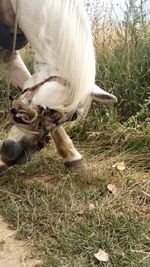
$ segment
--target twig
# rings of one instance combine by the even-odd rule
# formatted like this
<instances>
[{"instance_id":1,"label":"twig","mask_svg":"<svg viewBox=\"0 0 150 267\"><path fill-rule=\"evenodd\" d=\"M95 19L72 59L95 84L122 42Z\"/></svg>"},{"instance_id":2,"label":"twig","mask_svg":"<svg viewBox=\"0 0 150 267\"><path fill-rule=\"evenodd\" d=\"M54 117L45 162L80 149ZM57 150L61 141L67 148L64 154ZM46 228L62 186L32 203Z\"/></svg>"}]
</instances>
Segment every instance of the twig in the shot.
<instances>
[{"instance_id":1,"label":"twig","mask_svg":"<svg viewBox=\"0 0 150 267\"><path fill-rule=\"evenodd\" d=\"M150 256L150 252L148 252L140 250L131 250L131 252L139 253L146 254Z\"/></svg>"},{"instance_id":2,"label":"twig","mask_svg":"<svg viewBox=\"0 0 150 267\"><path fill-rule=\"evenodd\" d=\"M0 189L0 192L6 194L10 195L15 196L22 199L22 197L18 195L8 191Z\"/></svg>"},{"instance_id":3,"label":"twig","mask_svg":"<svg viewBox=\"0 0 150 267\"><path fill-rule=\"evenodd\" d=\"M150 198L150 194L146 193L148 192L142 191L142 193L146 195L146 196Z\"/></svg>"},{"instance_id":4,"label":"twig","mask_svg":"<svg viewBox=\"0 0 150 267\"><path fill-rule=\"evenodd\" d=\"M9 234L0 241L5 242L7 238L8 238L17 233L18 230L17 230L13 231L13 232Z\"/></svg>"}]
</instances>

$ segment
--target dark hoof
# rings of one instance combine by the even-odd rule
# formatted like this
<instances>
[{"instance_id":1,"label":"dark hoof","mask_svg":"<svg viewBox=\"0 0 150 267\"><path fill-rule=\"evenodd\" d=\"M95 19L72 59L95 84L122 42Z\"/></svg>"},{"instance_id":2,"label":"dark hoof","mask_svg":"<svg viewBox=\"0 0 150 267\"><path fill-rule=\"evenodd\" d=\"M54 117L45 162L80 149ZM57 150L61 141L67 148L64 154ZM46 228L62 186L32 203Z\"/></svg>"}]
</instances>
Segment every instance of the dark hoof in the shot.
<instances>
[{"instance_id":1,"label":"dark hoof","mask_svg":"<svg viewBox=\"0 0 150 267\"><path fill-rule=\"evenodd\" d=\"M69 162L65 162L64 164L66 168L77 170L82 171L87 171L88 167L84 160L85 159L82 159L78 160Z\"/></svg>"},{"instance_id":2,"label":"dark hoof","mask_svg":"<svg viewBox=\"0 0 150 267\"><path fill-rule=\"evenodd\" d=\"M0 150L1 156L1 158L3 162L7 164L8 163L10 163L16 160L21 153L22 153L23 149L23 145L17 142L17 143L12 140L5 140L2 145L1 148L1 152Z\"/></svg>"}]
</instances>

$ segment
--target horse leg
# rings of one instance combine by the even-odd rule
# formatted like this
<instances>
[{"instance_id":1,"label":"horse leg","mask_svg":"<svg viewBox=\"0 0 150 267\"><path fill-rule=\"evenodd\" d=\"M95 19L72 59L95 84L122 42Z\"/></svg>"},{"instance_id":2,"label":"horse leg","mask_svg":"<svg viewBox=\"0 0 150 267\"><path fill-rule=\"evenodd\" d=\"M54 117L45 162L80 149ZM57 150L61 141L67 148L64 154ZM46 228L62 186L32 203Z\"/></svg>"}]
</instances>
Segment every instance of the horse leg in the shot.
<instances>
[{"instance_id":1,"label":"horse leg","mask_svg":"<svg viewBox=\"0 0 150 267\"><path fill-rule=\"evenodd\" d=\"M23 147L27 142L29 148L29 145L31 149L31 143L33 146L32 136L30 136L27 133L20 130L15 126L13 126L10 130L8 136L4 141L2 144L0 153L0 167L4 165L1 162L6 162L5 163L5 164L9 164L16 160L18 156L23 151ZM29 72L21 58L19 54L19 52L16 52L14 60L13 60L10 65L10 54L5 51L1 51L0 58L0 71L5 75L6 75L8 78L10 74L10 79L13 84L22 88L26 80L30 79L31 76ZM20 141L24 139L24 142ZM10 69L11 66L11 71Z\"/></svg>"},{"instance_id":2,"label":"horse leg","mask_svg":"<svg viewBox=\"0 0 150 267\"><path fill-rule=\"evenodd\" d=\"M0 51L0 72L2 72L5 76L9 77L10 74L10 79L11 83L18 87L19 87L22 89L24 84L26 80L28 80L31 76L23 61L20 56L19 52L16 52L14 60L10 63L10 56L9 51L7 55L6 53L8 52L4 51Z\"/></svg>"},{"instance_id":3,"label":"horse leg","mask_svg":"<svg viewBox=\"0 0 150 267\"><path fill-rule=\"evenodd\" d=\"M55 143L58 153L63 157L64 163L65 166L70 168L77 169L86 170L87 167L82 156L75 148L72 141L65 131L62 126L52 130L51 131L51 135Z\"/></svg>"}]
</instances>

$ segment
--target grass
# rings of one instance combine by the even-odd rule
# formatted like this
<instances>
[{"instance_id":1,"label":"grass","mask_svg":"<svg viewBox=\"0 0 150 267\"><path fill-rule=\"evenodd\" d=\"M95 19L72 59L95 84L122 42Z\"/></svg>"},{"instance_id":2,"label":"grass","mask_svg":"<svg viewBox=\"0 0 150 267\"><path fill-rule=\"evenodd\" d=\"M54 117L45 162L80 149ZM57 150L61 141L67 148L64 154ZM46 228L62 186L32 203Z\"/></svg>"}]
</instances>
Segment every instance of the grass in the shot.
<instances>
[{"instance_id":1,"label":"grass","mask_svg":"<svg viewBox=\"0 0 150 267\"><path fill-rule=\"evenodd\" d=\"M85 157L90 167L86 173L69 172L64 167L62 162L56 153L52 144L33 157L32 161L25 166L14 166L0 176L0 212L12 228L17 229L17 238L26 241L31 248L32 257L42 259L43 264L39 267L92 267L96 266L117 267L150 267L150 184L149 180L150 166L150 126L149 122L150 112L149 87L150 81L149 77L150 55L150 30L148 12L144 8L146 0L140 1L134 0L128 5L123 21L115 25L113 19L106 13L105 20L101 25L96 11L93 30L97 56L97 74L96 81L101 87L114 93L118 98L118 103L111 109L94 103L86 121L68 130L71 137L79 150ZM6 131L10 126L7 115L4 95L7 84L4 78L0 77L1 116L0 121L0 139L4 140ZM98 262L94 256L100 248L110 254L110 261L106 263ZM29 69L33 73L33 64L30 50L27 46L22 55ZM112 167L115 163L125 161L126 168L123 172ZM118 191L118 195L113 195L108 189L109 184L115 185ZM17 94L14 89L13 95ZM94 2L99 4L99 0Z\"/></svg>"},{"instance_id":2,"label":"grass","mask_svg":"<svg viewBox=\"0 0 150 267\"><path fill-rule=\"evenodd\" d=\"M137 0L126 1L126 9L124 13L122 12L123 19L114 20L111 14L107 14L103 20L100 13L94 21L94 30L95 44L97 55L97 84L113 93L118 97L119 103L118 102L119 118L120 121L125 121L130 117L134 115L141 110L143 105L145 104L145 100L149 98L149 79L150 51L149 47L150 39L150 25L148 4L148 0L137 1ZM97 11L101 12L97 5ZM109 13L114 12L111 9ZM95 26L95 21L97 22Z\"/></svg>"},{"instance_id":3,"label":"grass","mask_svg":"<svg viewBox=\"0 0 150 267\"><path fill-rule=\"evenodd\" d=\"M134 130L125 134L124 129L112 130L110 138L109 129L97 132L97 136L93 137L87 135L82 144L76 140L76 144L84 154L90 167L89 171L85 173L76 173L65 170L62 163L55 152L53 145L45 149L35 156L31 162L25 166L15 166L7 172L2 174L0 181L0 211L13 229L18 229L17 238L26 240L32 248L32 255L37 257L43 260L41 267L69 266L70 267L110 266L115 267L148 267L150 263L150 239L149 232L150 228L149 213L150 196L149 183L149 172L150 168L149 155L149 151L150 145L148 136L143 132L137 133L135 139ZM101 248L110 255L110 261L107 263L100 263L94 258L94 254ZM124 161L127 168L123 171L112 168L113 163ZM117 186L118 190L118 195L114 196L107 188L108 184L113 184ZM143 137L143 144L140 143Z\"/></svg>"}]
</instances>

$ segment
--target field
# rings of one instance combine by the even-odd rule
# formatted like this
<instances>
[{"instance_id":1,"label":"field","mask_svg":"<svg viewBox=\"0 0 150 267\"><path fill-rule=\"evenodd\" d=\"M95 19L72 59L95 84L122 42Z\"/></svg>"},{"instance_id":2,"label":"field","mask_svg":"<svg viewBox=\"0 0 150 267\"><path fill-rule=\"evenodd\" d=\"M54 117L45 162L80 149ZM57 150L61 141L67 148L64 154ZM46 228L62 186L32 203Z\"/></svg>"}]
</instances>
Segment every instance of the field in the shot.
<instances>
[{"instance_id":1,"label":"field","mask_svg":"<svg viewBox=\"0 0 150 267\"><path fill-rule=\"evenodd\" d=\"M114 93L118 98L118 103L109 107L94 102L86 119L80 123L66 128L78 150L84 155L89 168L86 172L76 172L65 169L62 161L58 156L52 141L25 166L14 166L0 174L0 213L8 224L16 233L16 239L25 241L30 251L29 257L41 262L35 266L44 267L92 267L96 266L119 267L150 267L150 261L150 123L150 101L149 97L150 81L150 26L147 16L138 16L145 13L140 5L136 13L132 13L132 18L125 13L123 24L114 25L107 31L110 26L107 20L107 27L102 27L95 21L93 27L93 32L97 56L97 82L101 87ZM4 139L10 126L5 105L1 105L0 141ZM6 85L6 80L1 75L0 80L0 96L3 101ZM31 70L32 62L31 56L27 50L24 56L26 62ZM102 252L98 260L95 255L101 248ZM128 12L132 11L130 6Z\"/></svg>"},{"instance_id":2,"label":"field","mask_svg":"<svg viewBox=\"0 0 150 267\"><path fill-rule=\"evenodd\" d=\"M116 267L121 266L148 267L150 263L150 253L149 248L150 244L149 233L150 225L149 214L150 210L149 171L150 170L149 153L150 142L149 137L149 132L135 132L130 130L129 132L121 127L117 131L105 125L107 130L103 129L97 132L92 132L93 137L88 135L87 140L77 141L77 145L84 155L89 165L89 170L85 173L76 173L65 170L52 145L48 147L35 156L33 160L26 166L20 167L14 167L2 175L0 181L0 205L1 213L13 229L18 230L16 238L26 241L31 248L32 256L44 261L43 267L56 266L111 266ZM107 263L101 263L94 258L94 254L98 252L100 248L109 254L111 260ZM119 166L114 167L114 163L124 162L125 166L123 168Z\"/></svg>"}]
</instances>

